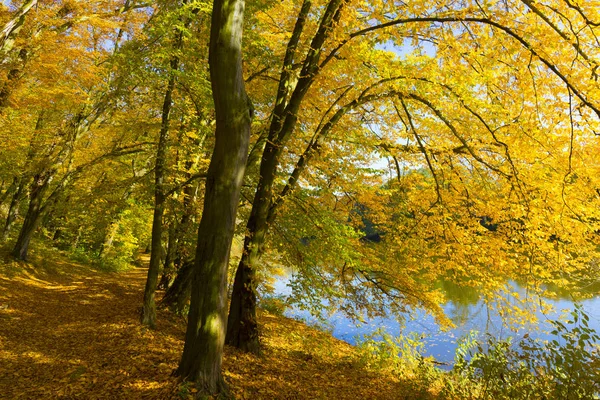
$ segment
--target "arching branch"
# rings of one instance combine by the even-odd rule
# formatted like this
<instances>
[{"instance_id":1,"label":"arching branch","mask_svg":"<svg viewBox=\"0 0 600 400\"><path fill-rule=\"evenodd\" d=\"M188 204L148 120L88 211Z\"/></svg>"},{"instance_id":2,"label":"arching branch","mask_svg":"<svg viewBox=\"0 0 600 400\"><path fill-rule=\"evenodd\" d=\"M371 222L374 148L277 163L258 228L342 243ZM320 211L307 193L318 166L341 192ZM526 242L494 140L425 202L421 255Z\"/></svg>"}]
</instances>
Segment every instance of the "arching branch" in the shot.
<instances>
[{"instance_id":1,"label":"arching branch","mask_svg":"<svg viewBox=\"0 0 600 400\"><path fill-rule=\"evenodd\" d=\"M38 0L27 0L16 13L14 17L5 24L0 34L0 63L2 63L6 54L11 50L13 45L15 36L21 28L25 21L26 14L38 3Z\"/></svg>"},{"instance_id":2,"label":"arching branch","mask_svg":"<svg viewBox=\"0 0 600 400\"><path fill-rule=\"evenodd\" d=\"M411 115L407 107L403 98L399 98L401 103L405 114L409 123L410 129L418 144L419 149L425 158L429 169L433 176L436 188L436 193L437 197L435 203L442 202L442 198L440 185L439 180L437 174L421 138L418 134ZM394 108L399 118L401 118L401 113L394 102Z\"/></svg>"},{"instance_id":3,"label":"arching branch","mask_svg":"<svg viewBox=\"0 0 600 400\"><path fill-rule=\"evenodd\" d=\"M400 96L399 92L395 90L391 90L377 94L365 95L365 91L358 97L349 103L339 108L333 116L324 124L320 128L314 135L312 140L306 148L301 156L298 160L294 169L290 175L287 183L282 190L277 198L270 207L267 221L272 221L277 210L283 202L285 198L290 192L294 190L301 175L307 167L308 163L318 151L321 146L324 139L348 112L362 105L385 98Z\"/></svg>"},{"instance_id":4,"label":"arching branch","mask_svg":"<svg viewBox=\"0 0 600 400\"><path fill-rule=\"evenodd\" d=\"M343 47L353 39L357 37L364 36L371 32L404 24L419 23L440 23L467 22L483 24L491 26L503 32L518 42L528 51L536 57L566 85L568 89L572 91L579 100L597 114L600 119L600 106L594 104L576 87L574 83L569 80L566 75L561 72L557 66L535 49L533 45L522 36L517 34L515 30L489 18L470 17L438 16L440 17L433 16L429 17L420 17L396 19L385 23L374 25L352 33L330 52L320 64L320 69L329 63Z\"/></svg>"},{"instance_id":5,"label":"arching branch","mask_svg":"<svg viewBox=\"0 0 600 400\"><path fill-rule=\"evenodd\" d=\"M423 104L429 108L448 128L464 147L471 156L477 161L491 170L505 177L510 179L512 176L502 171L498 168L490 164L479 156L471 147L458 131L452 122L432 103L428 100L421 96L415 94L411 94L407 96Z\"/></svg>"}]
</instances>

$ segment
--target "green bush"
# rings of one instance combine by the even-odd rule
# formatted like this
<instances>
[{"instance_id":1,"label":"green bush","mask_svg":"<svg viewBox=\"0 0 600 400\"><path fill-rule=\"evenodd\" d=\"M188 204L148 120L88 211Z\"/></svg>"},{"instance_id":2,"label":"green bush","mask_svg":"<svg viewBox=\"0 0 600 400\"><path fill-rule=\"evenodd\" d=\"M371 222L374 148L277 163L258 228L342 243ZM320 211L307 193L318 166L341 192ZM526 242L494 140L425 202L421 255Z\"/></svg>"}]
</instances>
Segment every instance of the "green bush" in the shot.
<instances>
[{"instance_id":1,"label":"green bush","mask_svg":"<svg viewBox=\"0 0 600 400\"><path fill-rule=\"evenodd\" d=\"M260 298L259 307L264 310L274 315L281 316L283 315L288 306L281 296L265 295Z\"/></svg>"},{"instance_id":2,"label":"green bush","mask_svg":"<svg viewBox=\"0 0 600 400\"><path fill-rule=\"evenodd\" d=\"M382 328L372 334L362 338L358 345L359 355L359 364L370 369L390 371L403 380L403 384L410 396L406 398L425 399L433 398L432 389L438 386L440 381L443 377L443 371L435 367L432 359L423 357L420 352L424 349L423 337L415 333L407 336L399 336L395 337L387 333Z\"/></svg>"},{"instance_id":3,"label":"green bush","mask_svg":"<svg viewBox=\"0 0 600 400\"><path fill-rule=\"evenodd\" d=\"M148 217L148 211L146 207L133 201L129 201L127 208L123 210L116 216L105 234L104 241L100 247L100 250L92 250L93 246L89 245L81 244L76 248L71 249L71 257L77 261L95 266L97 269L108 272L112 272L125 271L131 268L133 263L136 259L139 249L141 243L145 243L150 240L151 222Z\"/></svg>"},{"instance_id":4,"label":"green bush","mask_svg":"<svg viewBox=\"0 0 600 400\"><path fill-rule=\"evenodd\" d=\"M423 345L421 338L416 335L394 337L380 330L362 340L358 346L360 364L364 367L391 371L404 381L405 387L417 398L488 400L589 400L600 399L600 358L599 349L600 337L589 325L589 316L577 305L564 323L559 320L551 321L553 328L550 333L553 337L550 341L533 340L527 335L515 344L511 338L499 340L488 334L482 341L474 331L459 341L452 370L447 372L436 368L432 361L421 356Z\"/></svg>"},{"instance_id":5,"label":"green bush","mask_svg":"<svg viewBox=\"0 0 600 400\"><path fill-rule=\"evenodd\" d=\"M364 366L376 369L385 369L400 373L414 369L419 363L423 362L423 358L420 353L424 345L418 336L415 334L408 336L399 336L395 337L387 333L383 329L379 329L372 334L364 337L360 340L358 345L361 362Z\"/></svg>"},{"instance_id":6,"label":"green bush","mask_svg":"<svg viewBox=\"0 0 600 400\"><path fill-rule=\"evenodd\" d=\"M514 346L511 339L498 340L488 334L485 344L477 341L473 333L463 339L457 348L454 368L447 378L445 384L445 396L449 398L488 399L548 399L577 400L600 399L600 371L597 367L598 359L598 349L594 346L600 339L598 335L588 324L589 318L578 304L567 322L551 321L554 328L550 333L556 338L548 342L544 342L526 337Z\"/></svg>"}]
</instances>

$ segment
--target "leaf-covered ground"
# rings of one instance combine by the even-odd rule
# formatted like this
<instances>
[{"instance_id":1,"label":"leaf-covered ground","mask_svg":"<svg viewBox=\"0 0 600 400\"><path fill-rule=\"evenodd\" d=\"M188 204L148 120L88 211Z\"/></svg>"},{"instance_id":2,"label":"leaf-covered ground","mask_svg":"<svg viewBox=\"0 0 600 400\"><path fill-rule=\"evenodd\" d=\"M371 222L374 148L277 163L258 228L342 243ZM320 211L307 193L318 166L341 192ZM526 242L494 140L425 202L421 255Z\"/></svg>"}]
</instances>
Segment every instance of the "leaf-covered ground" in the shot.
<instances>
[{"instance_id":1,"label":"leaf-covered ground","mask_svg":"<svg viewBox=\"0 0 600 400\"><path fill-rule=\"evenodd\" d=\"M31 264L19 264L5 260L0 266L0 399L184 399L193 397L193 385L182 384L170 375L177 365L183 344L186 321L165 311L159 311L157 330L150 330L138 325L138 314L145 277L145 269L138 268L126 273L104 273L67 261L57 253L34 256ZM224 362L225 377L237 399L409 399L400 382L382 373L365 370L357 360L354 348L323 333L287 318L261 313L263 355L257 358L227 347Z\"/></svg>"}]
</instances>

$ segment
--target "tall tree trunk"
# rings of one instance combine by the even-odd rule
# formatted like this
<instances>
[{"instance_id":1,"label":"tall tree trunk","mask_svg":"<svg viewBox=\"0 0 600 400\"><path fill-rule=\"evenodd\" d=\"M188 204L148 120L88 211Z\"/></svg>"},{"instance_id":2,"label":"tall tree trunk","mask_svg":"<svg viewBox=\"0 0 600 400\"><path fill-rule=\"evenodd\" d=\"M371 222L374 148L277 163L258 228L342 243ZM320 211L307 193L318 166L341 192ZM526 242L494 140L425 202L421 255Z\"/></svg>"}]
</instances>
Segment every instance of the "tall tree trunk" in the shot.
<instances>
[{"instance_id":1,"label":"tall tree trunk","mask_svg":"<svg viewBox=\"0 0 600 400\"><path fill-rule=\"evenodd\" d=\"M209 57L212 90L216 114L215 147L208 170L202 218L199 227L189 315L184 348L177 374L184 379L195 381L200 391L209 394L215 394L226 391L221 371L222 357L226 329L227 277L230 250L234 232L239 196L248 154L252 110L245 90L242 67L241 46L245 2L241 0L215 0L213 4Z\"/></svg>"},{"instance_id":2,"label":"tall tree trunk","mask_svg":"<svg viewBox=\"0 0 600 400\"><path fill-rule=\"evenodd\" d=\"M19 206L23 196L23 190L25 185L24 178L20 178L17 184L16 190L13 194L9 207L7 216L3 231L2 237L3 241L7 240L11 229L14 222L18 214Z\"/></svg>"},{"instance_id":3,"label":"tall tree trunk","mask_svg":"<svg viewBox=\"0 0 600 400\"><path fill-rule=\"evenodd\" d=\"M156 321L156 313L155 294L158 282L158 278L160 270L160 264L162 256L162 242L163 220L165 204L165 193L164 182L166 170L166 159L167 143L169 131L169 117L172 106L172 97L175 86L176 79L176 75L175 71L179 68L179 59L177 55L173 55L170 61L170 76L165 95L162 112L161 128L155 165L155 203L152 228L151 251L150 259L141 314L141 323L154 328ZM183 32L177 30L174 50L180 50L183 44ZM189 26L189 20L184 24Z\"/></svg>"},{"instance_id":4,"label":"tall tree trunk","mask_svg":"<svg viewBox=\"0 0 600 400\"><path fill-rule=\"evenodd\" d=\"M18 260L26 261L27 259L30 240L37 226L43 211L42 204L42 198L45 191L51 178L52 174L50 171L45 171L35 176L31 185L29 197L29 204L27 212L16 243L11 254Z\"/></svg>"},{"instance_id":5,"label":"tall tree trunk","mask_svg":"<svg viewBox=\"0 0 600 400\"><path fill-rule=\"evenodd\" d=\"M296 86L291 84L293 77L290 71L298 58L296 51L302 32L311 8L311 0L305 0L299 12L293 32L287 46L276 99L266 144L261 161L259 183L253 202L251 215L248 221L243 253L234 281L227 331L227 343L249 352L258 353L260 348L256 318L256 284L255 280L256 268L262 254L268 227L274 215L271 211L274 197L273 186L279 163L279 155L297 125L298 112L307 93L319 71L319 62L322 49L334 26L340 19L342 7L347 0L332 0L328 2L320 21L319 27L312 40L301 69Z\"/></svg>"},{"instance_id":6,"label":"tall tree trunk","mask_svg":"<svg viewBox=\"0 0 600 400\"><path fill-rule=\"evenodd\" d=\"M156 321L156 315L155 294L160 268L160 264L162 253L162 243L163 219L165 203L165 194L164 183L166 163L166 155L169 126L169 115L172 104L172 95L175 84L175 76L174 72L178 65L178 60L174 58L171 62L171 67L176 66L172 69L171 74L165 95L163 106L161 130L157 151L155 167L155 204L153 217L150 259L141 315L141 323L154 328Z\"/></svg>"},{"instance_id":7,"label":"tall tree trunk","mask_svg":"<svg viewBox=\"0 0 600 400\"><path fill-rule=\"evenodd\" d=\"M277 159L277 152L274 145L267 143L260 168L260 181L254 198L251 213L247 225L244 247L241 259L237 269L234 282L227 327L226 343L257 355L260 351L256 316L256 293L255 270L262 253L268 228L267 219L271 202Z\"/></svg>"}]
</instances>

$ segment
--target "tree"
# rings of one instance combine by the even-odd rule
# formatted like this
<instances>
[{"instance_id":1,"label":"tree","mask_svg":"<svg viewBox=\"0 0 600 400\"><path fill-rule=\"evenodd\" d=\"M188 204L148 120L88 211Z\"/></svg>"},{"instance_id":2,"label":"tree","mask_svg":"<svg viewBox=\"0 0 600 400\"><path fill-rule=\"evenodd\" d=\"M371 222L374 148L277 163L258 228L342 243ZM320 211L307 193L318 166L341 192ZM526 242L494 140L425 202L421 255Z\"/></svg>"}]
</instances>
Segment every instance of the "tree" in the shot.
<instances>
[{"instance_id":1,"label":"tree","mask_svg":"<svg viewBox=\"0 0 600 400\"><path fill-rule=\"evenodd\" d=\"M252 108L244 87L242 71L242 34L245 2L241 0L214 0L212 13L209 58L210 72L216 116L215 146L207 174L203 213L198 232L198 239L192 285L192 294L183 354L177 372L177 376L196 382L200 390L212 395L226 390L221 373L222 354L225 337L227 307L227 272L229 256L235 225L240 189L243 179L248 153Z\"/></svg>"},{"instance_id":2,"label":"tree","mask_svg":"<svg viewBox=\"0 0 600 400\"><path fill-rule=\"evenodd\" d=\"M256 274L266 244L268 231L274 224L277 213L306 173L308 161L320 153L335 154L325 149L325 141L333 129L323 129L328 123L341 124L337 113L352 109L352 101L344 102L352 93L371 90L369 85L398 94L393 101L362 108L362 125L372 120L378 129L393 132L403 126L410 136L392 134L388 142L377 141L373 147L393 149L392 155L412 154L411 165L428 169L427 192L434 197L420 196L419 211L409 210L415 220L409 237L398 238L408 245L414 238L416 249L431 248L415 260L442 263L436 252L452 254L446 265L449 269L464 270L469 263L479 268L490 260L473 263L469 234L479 223L481 216L493 216L495 221L522 221L532 218L539 224L548 210L556 211L562 201L555 190L561 186L560 174L553 174L553 197L558 202L550 209L539 208L539 216L514 210L527 209L545 188L535 182L544 174L524 167L546 146L568 146L572 151L555 155L555 164L543 166L550 169L569 164L567 176L574 174L566 154L573 154L573 130L561 129L553 116L559 109L562 121L577 109L580 114L576 119L590 124L580 132L587 138L599 123L594 117L598 110L593 94L597 85L581 85L584 76L595 76L595 61L587 55L594 40L594 12L564 1L559 11L548 5L550 23L540 30L537 12L528 13L524 2L501 2L482 6L477 2L458 5L440 2L427 7L416 2L400 6L331 0L316 12L310 0L278 5L280 13L296 13L294 18L286 19L287 47L274 49L281 57L281 70L274 95L264 105L264 115L269 115L258 183L246 232L244 250L235 278L228 324L227 343L257 353L259 346L255 314L257 281ZM392 289L418 296L425 294L412 275L389 271L388 278L403 275L404 285L393 285ZM499 186L493 209L474 211L472 202L490 197L490 188ZM595 227L594 218L580 219L581 211L566 218L577 220L585 238ZM353 132L358 131L355 140L367 145L376 134L344 125ZM412 42L413 54L404 58L385 50L390 44L397 49L405 47ZM528 233L526 239L512 245L546 248L545 244ZM430 228L437 222L440 229L432 238L424 231L420 237L414 226L424 225ZM483 178L476 186L481 192L468 191L472 174L479 174ZM500 270L517 274L521 258ZM544 137L548 125L556 129L556 138ZM454 244L441 249L431 245L435 241ZM521 116L535 114L545 116L536 121ZM556 98L552 105L540 103L541 98ZM416 142L414 147L398 145L406 140ZM435 54L429 57L425 43L434 48ZM298 144L302 139L309 143L302 151ZM575 24L567 34L561 30L571 23ZM408 247L398 245L396 252L406 252ZM505 234L509 237L517 228L513 225ZM533 134L541 145L529 143ZM487 245L499 245L496 237ZM576 260L583 266L587 257ZM499 280L494 279L490 286L498 285ZM306 133L315 125L312 136ZM507 249L506 254L514 254L514 249ZM454 190L465 188L460 195ZM530 60L528 65L518 60Z\"/></svg>"},{"instance_id":3,"label":"tree","mask_svg":"<svg viewBox=\"0 0 600 400\"><path fill-rule=\"evenodd\" d=\"M18 177L20 187L27 187L27 208L22 226L13 250L13 255L20 260L26 259L30 240L44 212L52 208L66 190L86 169L107 158L124 154L124 140L123 136L118 134L105 142L93 141L99 146L91 147L90 131L94 125L105 120L110 114L122 88L112 78L109 61L119 47L122 35L113 31L113 20L118 25L124 16L104 2L93 2L80 7L75 7L51 4L40 7L28 22L20 27L21 33L29 35L29 40L19 44L23 46L19 51L26 51L29 68L18 74L22 84L20 90L11 92L15 104L7 108L2 116L10 124L5 125L21 130L23 134L13 141L18 150L12 154L17 164L23 167ZM16 210L25 191L16 190L13 210ZM112 51L100 45L103 40L113 40ZM14 218L15 212L9 212L6 227L9 228ZM90 18L86 15L101 13L98 17ZM7 75L7 80L11 80L11 70ZM87 152L81 152L81 147L87 148ZM40 59L39 54L44 54L44 60ZM27 106L19 107L23 102Z\"/></svg>"},{"instance_id":4,"label":"tree","mask_svg":"<svg viewBox=\"0 0 600 400\"><path fill-rule=\"evenodd\" d=\"M173 94L175 89L176 77L180 62L178 52L182 50L184 30L189 27L189 20L175 30L173 48L174 53L169 62L170 70L162 110L161 126L154 169L155 177L155 201L152 234L151 253L147 279L144 294L144 299L141 314L141 323L151 327L155 327L156 314L155 295L163 250L162 242L163 218L165 208L166 194L165 185L169 128Z\"/></svg>"},{"instance_id":5,"label":"tree","mask_svg":"<svg viewBox=\"0 0 600 400\"><path fill-rule=\"evenodd\" d=\"M19 8L9 21L5 23L0 35L0 62L3 63L7 60L14 47L16 38L24 23L27 15L38 2L37 0L28 0ZM19 77L22 67L28 56L28 51L25 49L20 49L16 58L17 59L7 75L6 83L5 81L0 90L0 112L5 107L11 90L11 86Z\"/></svg>"}]
</instances>

